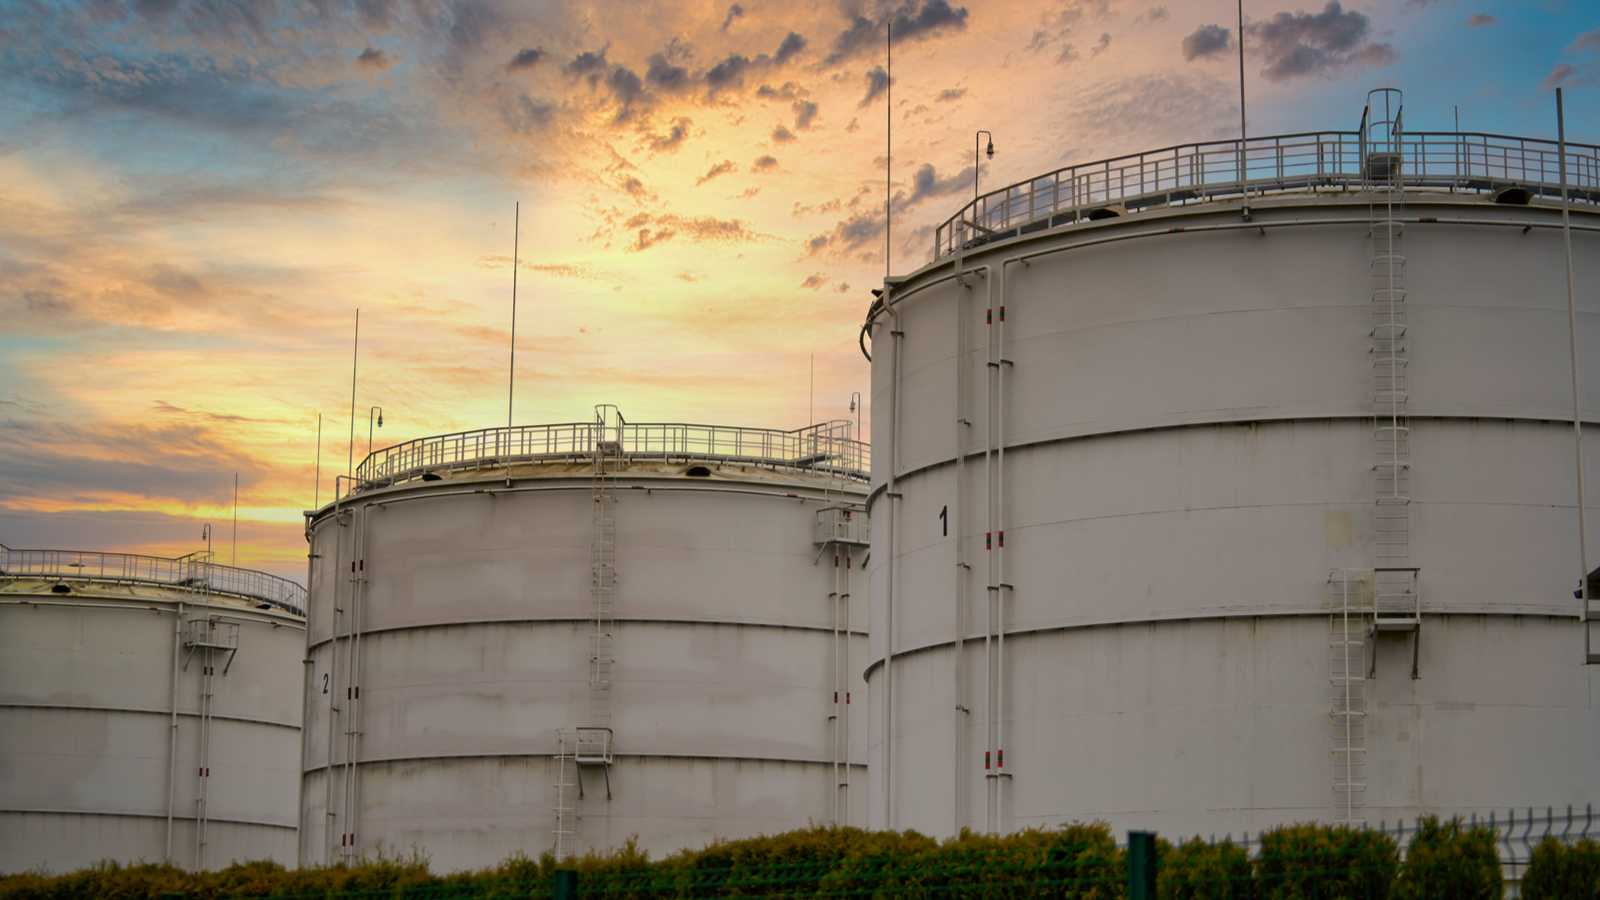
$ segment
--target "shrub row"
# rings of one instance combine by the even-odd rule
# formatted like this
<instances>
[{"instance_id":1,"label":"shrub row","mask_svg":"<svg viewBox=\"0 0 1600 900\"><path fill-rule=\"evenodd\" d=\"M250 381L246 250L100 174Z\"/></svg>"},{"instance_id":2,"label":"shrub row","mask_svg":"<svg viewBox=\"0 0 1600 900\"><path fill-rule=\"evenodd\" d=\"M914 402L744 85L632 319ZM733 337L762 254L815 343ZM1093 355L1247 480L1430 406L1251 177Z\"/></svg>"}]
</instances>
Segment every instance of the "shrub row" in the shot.
<instances>
[{"instance_id":1,"label":"shrub row","mask_svg":"<svg viewBox=\"0 0 1600 900\"><path fill-rule=\"evenodd\" d=\"M872 832L840 827L817 827L747 840L721 841L654 862L634 844L558 864L549 852L536 859L517 854L491 869L441 876L430 873L425 856L380 854L361 863L288 870L273 862L239 863L217 872L191 873L167 865L107 863L58 877L34 873L0 876L0 900L227 900L231 898L295 897L358 900L494 900L498 898L549 898L557 868L576 869L582 900L689 900L693 898L929 900L1127 900L1127 860L1105 824L1074 824L1055 829L1031 829L1002 837L966 832L942 842L913 832ZM1488 828L1425 818L1409 841L1404 864L1394 837L1377 832L1309 823L1265 831L1254 859L1242 846L1194 839L1180 844L1157 841L1157 896L1170 900L1502 900L1503 887L1494 831ZM1525 900L1600 900L1600 846L1590 839L1569 845L1548 839L1537 847L1521 883Z\"/></svg>"}]
</instances>

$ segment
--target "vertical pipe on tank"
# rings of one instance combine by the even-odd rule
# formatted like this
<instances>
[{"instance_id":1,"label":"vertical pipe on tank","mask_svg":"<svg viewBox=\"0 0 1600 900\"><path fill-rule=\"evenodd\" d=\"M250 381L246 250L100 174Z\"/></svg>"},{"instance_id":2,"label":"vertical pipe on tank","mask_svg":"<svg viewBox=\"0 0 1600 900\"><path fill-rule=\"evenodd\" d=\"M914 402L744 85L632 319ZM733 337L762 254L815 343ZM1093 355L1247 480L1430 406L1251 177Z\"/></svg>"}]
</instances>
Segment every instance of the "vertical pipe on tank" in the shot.
<instances>
[{"instance_id":1,"label":"vertical pipe on tank","mask_svg":"<svg viewBox=\"0 0 1600 900\"><path fill-rule=\"evenodd\" d=\"M993 546L995 519L994 465L996 373L999 365L995 356L994 281L990 278L986 310L986 406L985 463L986 543L985 670L984 682L985 730L984 768L986 811L986 832L995 832L994 783L992 764L994 748L994 677L993 644L997 584Z\"/></svg>"},{"instance_id":2,"label":"vertical pipe on tank","mask_svg":"<svg viewBox=\"0 0 1600 900\"><path fill-rule=\"evenodd\" d=\"M1592 626L1589 621L1590 615L1589 570L1587 559L1584 461L1583 456L1575 309L1575 299L1570 232L1570 201L1567 182L1562 89L1557 87L1558 146L1560 183L1562 199L1562 225L1565 259L1574 408L1574 430L1577 459L1578 511L1581 571L1580 582L1580 598L1583 604L1581 620L1584 630L1585 664L1597 662L1592 640Z\"/></svg>"},{"instance_id":3,"label":"vertical pipe on tank","mask_svg":"<svg viewBox=\"0 0 1600 900\"><path fill-rule=\"evenodd\" d=\"M885 827L892 830L894 824L893 757L893 693L894 629L896 545L898 514L897 469L898 465L899 414L898 391L901 376L904 334L898 312L892 305L893 288L886 277L884 291L885 307L892 319L891 342L893 361L891 366L890 453L886 498L889 502L888 533L886 543L888 554L886 580L887 584L886 627L884 744Z\"/></svg>"},{"instance_id":4,"label":"vertical pipe on tank","mask_svg":"<svg viewBox=\"0 0 1600 900\"><path fill-rule=\"evenodd\" d=\"M1006 268L1002 262L997 271L998 291L1000 302L997 327L998 365L996 369L997 392L996 413L997 472L996 487L996 567L997 571L996 610L997 653L996 668L996 780L996 829L1004 832L1004 770L1005 652L1005 593L1008 586L1006 581L1004 540L1005 518L1005 390L1004 367L1009 361L1005 354L1006 299L1004 277Z\"/></svg>"},{"instance_id":5,"label":"vertical pipe on tank","mask_svg":"<svg viewBox=\"0 0 1600 900\"><path fill-rule=\"evenodd\" d=\"M347 696L345 768L343 794L345 832L348 836L348 854L354 855L356 846L356 819L358 814L357 775L356 771L359 734L359 674L363 607L364 603L364 545L370 504L364 504L359 511L352 511L352 562L350 602L349 659L347 666Z\"/></svg>"},{"instance_id":6,"label":"vertical pipe on tank","mask_svg":"<svg viewBox=\"0 0 1600 900\"><path fill-rule=\"evenodd\" d=\"M172 864L172 842L175 796L176 770L176 755L178 736L178 699L179 663L184 607L182 601L178 601L174 633L171 696L171 708L168 771L168 790L166 824L165 857L168 864Z\"/></svg>"},{"instance_id":7,"label":"vertical pipe on tank","mask_svg":"<svg viewBox=\"0 0 1600 900\"><path fill-rule=\"evenodd\" d=\"M330 657L329 680L334 686L334 691L329 694L327 738L327 752L324 769L325 776L324 835L325 845L324 864L331 864L333 852L332 840L334 823L337 818L333 804L334 752L337 705L336 701L338 646L338 623L343 611L339 605L339 586L343 562L342 552L343 544L339 537L338 529L344 527L340 507L342 500L339 490L339 476L336 476L334 525L333 540L335 552L335 561L332 570L334 577L330 579L331 602L330 617ZM343 842L341 834L341 854Z\"/></svg>"},{"instance_id":8,"label":"vertical pipe on tank","mask_svg":"<svg viewBox=\"0 0 1600 900\"><path fill-rule=\"evenodd\" d=\"M314 590L314 560L317 558L312 519L320 497L319 492L314 494L313 512L306 515L305 530L308 548L305 606L305 648L303 656L305 675L302 691L303 704L299 804L297 819L297 840L296 855L298 867L304 868L310 865L306 851L311 835L305 819L306 793L304 787L305 774L310 770L310 748L305 736L310 724L308 718L315 694L315 667L312 651L313 630L311 600ZM320 416L319 416L318 463L320 467ZM320 468L317 480L320 488Z\"/></svg>"},{"instance_id":9,"label":"vertical pipe on tank","mask_svg":"<svg viewBox=\"0 0 1600 900\"><path fill-rule=\"evenodd\" d=\"M851 777L850 744L849 730L850 716L850 645L852 636L850 603L852 599L850 586L852 567L852 554L847 546L843 604L845 629L844 658L844 674L845 699L842 713L843 719L843 755L845 762L843 796L841 805L843 809L843 825L849 825L849 793Z\"/></svg>"},{"instance_id":10,"label":"vertical pipe on tank","mask_svg":"<svg viewBox=\"0 0 1600 900\"><path fill-rule=\"evenodd\" d=\"M956 350L954 368L956 382L955 397L955 487L951 514L946 523L954 528L954 639L953 680L954 702L952 736L953 740L952 833L959 834L961 826L962 743L965 706L964 702L963 665L965 625L964 596L965 571L962 517L962 500L964 481L964 429L966 422L963 367L965 352L965 297L968 287L963 271L961 226L956 227L957 242L955 266L955 338Z\"/></svg>"},{"instance_id":11,"label":"vertical pipe on tank","mask_svg":"<svg viewBox=\"0 0 1600 900\"><path fill-rule=\"evenodd\" d=\"M841 664L839 619L841 598L838 552L839 544L824 544L824 555L831 545L833 552L832 590L829 594L831 634L830 684L832 692L832 711L830 727L830 756L833 778L831 793L832 820L835 825L839 824L840 816L840 768L839 763L842 708L840 704L840 676Z\"/></svg>"}]
</instances>

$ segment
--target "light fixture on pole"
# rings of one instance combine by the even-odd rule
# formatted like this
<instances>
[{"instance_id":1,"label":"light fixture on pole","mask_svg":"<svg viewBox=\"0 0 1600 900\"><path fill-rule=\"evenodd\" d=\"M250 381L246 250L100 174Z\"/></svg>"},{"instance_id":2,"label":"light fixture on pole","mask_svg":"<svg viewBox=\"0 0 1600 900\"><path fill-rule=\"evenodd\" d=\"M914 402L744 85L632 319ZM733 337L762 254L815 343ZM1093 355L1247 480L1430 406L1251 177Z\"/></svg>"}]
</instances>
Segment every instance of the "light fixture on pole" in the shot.
<instances>
[{"instance_id":1,"label":"light fixture on pole","mask_svg":"<svg viewBox=\"0 0 1600 900\"><path fill-rule=\"evenodd\" d=\"M975 205L978 198L978 171L980 163L979 156L979 142L980 136L988 136L989 140L985 151L988 158L992 160L995 150L991 133L985 129L975 132L974 171L974 195ZM976 218L976 205L973 213Z\"/></svg>"},{"instance_id":2,"label":"light fixture on pole","mask_svg":"<svg viewBox=\"0 0 1600 900\"><path fill-rule=\"evenodd\" d=\"M369 437L368 458L372 455L373 435L373 415L376 414L376 426L381 428L383 424L382 411L382 407L378 406L372 406L369 410Z\"/></svg>"},{"instance_id":3,"label":"light fixture on pole","mask_svg":"<svg viewBox=\"0 0 1600 900\"><path fill-rule=\"evenodd\" d=\"M853 392L849 408L850 412L856 413L856 430L855 435L857 441L862 440L862 435L860 421L860 412L861 408L864 404L860 403L861 394L859 392Z\"/></svg>"}]
</instances>

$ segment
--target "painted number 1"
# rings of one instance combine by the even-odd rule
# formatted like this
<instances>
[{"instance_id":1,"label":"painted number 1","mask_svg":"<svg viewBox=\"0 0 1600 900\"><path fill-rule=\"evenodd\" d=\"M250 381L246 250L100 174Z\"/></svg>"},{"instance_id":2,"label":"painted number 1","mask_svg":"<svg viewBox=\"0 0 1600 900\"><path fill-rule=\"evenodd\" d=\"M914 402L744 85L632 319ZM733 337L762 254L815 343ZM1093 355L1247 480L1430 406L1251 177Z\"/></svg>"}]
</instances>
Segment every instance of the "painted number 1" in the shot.
<instances>
[{"instance_id":1,"label":"painted number 1","mask_svg":"<svg viewBox=\"0 0 1600 900\"><path fill-rule=\"evenodd\" d=\"M941 510L939 517L941 521L942 531L942 536L948 536L948 506L944 506Z\"/></svg>"}]
</instances>

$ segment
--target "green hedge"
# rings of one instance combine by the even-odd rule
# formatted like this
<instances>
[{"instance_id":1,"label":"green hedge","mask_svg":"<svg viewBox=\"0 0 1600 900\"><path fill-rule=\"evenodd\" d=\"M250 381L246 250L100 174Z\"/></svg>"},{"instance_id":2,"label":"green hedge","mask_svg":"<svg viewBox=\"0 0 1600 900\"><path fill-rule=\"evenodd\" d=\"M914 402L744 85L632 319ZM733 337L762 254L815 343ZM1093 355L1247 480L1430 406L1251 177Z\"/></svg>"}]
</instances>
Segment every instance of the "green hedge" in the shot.
<instances>
[{"instance_id":1,"label":"green hedge","mask_svg":"<svg viewBox=\"0 0 1600 900\"><path fill-rule=\"evenodd\" d=\"M1254 896L1268 900L1388 900L1400 869L1396 841L1386 834L1363 829L1313 824L1297 824L1262 832L1260 853L1255 861L1254 876L1257 890Z\"/></svg>"},{"instance_id":2,"label":"green hedge","mask_svg":"<svg viewBox=\"0 0 1600 900\"><path fill-rule=\"evenodd\" d=\"M1533 850L1528 868L1521 881L1521 900L1595 900L1600 897L1600 845L1591 839L1585 839L1568 846L1553 838L1546 838Z\"/></svg>"},{"instance_id":3,"label":"green hedge","mask_svg":"<svg viewBox=\"0 0 1600 900\"><path fill-rule=\"evenodd\" d=\"M1179 845L1157 839L1157 893L1160 900L1231 900L1253 896L1253 867L1246 848L1229 843L1210 844L1197 837Z\"/></svg>"},{"instance_id":4,"label":"green hedge","mask_svg":"<svg viewBox=\"0 0 1600 900\"><path fill-rule=\"evenodd\" d=\"M560 866L578 871L581 900L972 900L1127 900L1127 859L1105 823L1031 829L1001 837L966 831L944 842L913 832L877 832L828 825L739 841L722 841L653 861L632 842L612 851L588 854ZM1425 818L1410 841L1404 866L1394 838L1377 832L1303 823L1264 832L1254 860L1242 845L1158 841L1156 894L1162 900L1498 900L1503 896L1494 832L1488 828ZM269 861L237 864L217 872L192 874L166 865L99 866L59 876L32 874L0 876L0 900L229 900L233 898L338 898L342 900L550 900L557 861L546 852L535 859L518 853L490 870L441 876L430 873L425 856L380 855L357 864L289 870ZM1548 840L1539 846L1523 883L1523 897L1600 900L1600 847L1590 840L1571 847Z\"/></svg>"},{"instance_id":5,"label":"green hedge","mask_svg":"<svg viewBox=\"0 0 1600 900\"><path fill-rule=\"evenodd\" d=\"M1474 827L1455 819L1442 823L1434 816L1420 819L1418 829L1410 841L1406 860L1395 893L1396 900L1502 900L1504 889L1494 830L1486 825Z\"/></svg>"}]
</instances>

